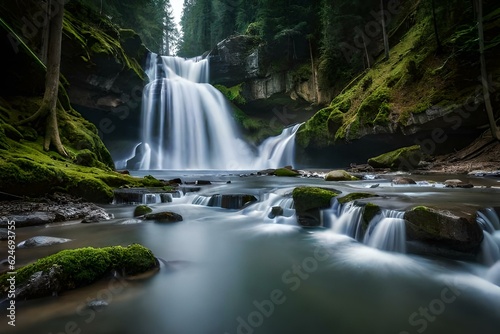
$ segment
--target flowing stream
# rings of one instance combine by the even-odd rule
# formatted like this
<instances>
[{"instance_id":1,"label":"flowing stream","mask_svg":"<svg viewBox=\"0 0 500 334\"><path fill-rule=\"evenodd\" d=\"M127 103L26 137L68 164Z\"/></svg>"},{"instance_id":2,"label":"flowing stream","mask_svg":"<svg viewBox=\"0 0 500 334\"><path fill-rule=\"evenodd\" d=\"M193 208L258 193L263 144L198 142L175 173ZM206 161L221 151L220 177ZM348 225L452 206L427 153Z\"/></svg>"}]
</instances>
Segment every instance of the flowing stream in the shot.
<instances>
[{"instance_id":1,"label":"flowing stream","mask_svg":"<svg viewBox=\"0 0 500 334\"><path fill-rule=\"evenodd\" d=\"M142 140L140 144L139 157L133 169L146 170L170 170L183 169L198 170L211 169L232 170L276 168L294 164L295 144L295 134L301 124L298 124L284 129L281 135L267 139L258 147L253 147L244 140L233 119L231 107L224 96L218 90L208 83L209 73L209 63L207 59L194 58L190 59L162 56L150 53L146 67L149 83L144 87L142 111Z\"/></svg>"},{"instance_id":2,"label":"flowing stream","mask_svg":"<svg viewBox=\"0 0 500 334\"><path fill-rule=\"evenodd\" d=\"M414 203L425 205L444 203L457 206L498 207L497 190L489 188L456 191L427 186L392 187L389 181L377 180L380 185L377 190L391 207L371 221L368 236L358 234L355 206L332 203L332 207L323 212L323 219L330 219L330 228L305 229L297 226L291 191L298 185L332 187L344 193L364 190L372 181L327 183L320 179L281 178L264 176L243 177L225 172L143 171L159 178L181 177L187 183L201 178L213 181L198 192L185 191L171 202L151 204L154 211L172 211L183 215L184 221L170 225L132 219L133 205L111 205L106 208L116 216L113 220L96 224L69 223L18 229L18 243L35 234L73 239L69 243L31 249L17 249L18 266L65 248L118 245L140 243L150 248L161 261L161 270L152 276L126 280L108 278L86 288L64 292L59 296L17 303L17 328L6 326L5 307L1 309L0 333L67 333L116 334L162 333L195 334L282 333L401 334L412 333L497 334L500 322L500 286L500 262L463 261L419 256L405 252L401 247L400 212ZM259 200L240 209L226 209L208 204L199 199L229 194L249 194ZM486 209L482 217L489 229L488 248L500 245L496 211ZM92 299L104 299L110 305L102 309L88 309L85 304ZM277 205L284 209L278 216L270 214ZM341 217L350 217L344 224ZM337 229L339 222L346 226Z\"/></svg>"}]
</instances>

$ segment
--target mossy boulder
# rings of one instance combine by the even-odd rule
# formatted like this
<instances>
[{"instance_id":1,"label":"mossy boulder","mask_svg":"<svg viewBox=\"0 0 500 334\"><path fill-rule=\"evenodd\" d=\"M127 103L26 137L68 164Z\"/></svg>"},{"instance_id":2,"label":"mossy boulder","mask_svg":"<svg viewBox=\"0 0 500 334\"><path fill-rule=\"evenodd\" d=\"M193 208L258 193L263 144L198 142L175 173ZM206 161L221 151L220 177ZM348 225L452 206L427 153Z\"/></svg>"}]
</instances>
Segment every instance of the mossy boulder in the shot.
<instances>
[{"instance_id":1,"label":"mossy boulder","mask_svg":"<svg viewBox=\"0 0 500 334\"><path fill-rule=\"evenodd\" d=\"M280 169L276 169L273 173L273 175L281 177L295 177L300 175L300 173L299 172L292 169L286 168L278 168Z\"/></svg>"},{"instance_id":2,"label":"mossy boulder","mask_svg":"<svg viewBox=\"0 0 500 334\"><path fill-rule=\"evenodd\" d=\"M434 246L439 246L445 248L449 248L458 251L469 252L478 250L483 238L483 233L474 216L459 216L448 211L438 210L423 206L418 206L404 213L404 217L406 224L407 236L408 240L413 240L431 244Z\"/></svg>"},{"instance_id":3,"label":"mossy boulder","mask_svg":"<svg viewBox=\"0 0 500 334\"><path fill-rule=\"evenodd\" d=\"M368 159L368 164L375 168L389 168L395 170L411 170L416 168L420 162L422 158L422 153L421 149L419 145L413 145L415 146L405 147Z\"/></svg>"},{"instance_id":4,"label":"mossy boulder","mask_svg":"<svg viewBox=\"0 0 500 334\"><path fill-rule=\"evenodd\" d=\"M78 152L75 158L75 163L79 165L91 167L98 167L99 165L99 161L98 161L96 156L93 152L88 149L85 149Z\"/></svg>"},{"instance_id":5,"label":"mossy boulder","mask_svg":"<svg viewBox=\"0 0 500 334\"><path fill-rule=\"evenodd\" d=\"M178 222L183 221L183 217L179 214L172 212L161 212L157 213L151 213L144 215L144 219L147 220L153 220L161 223L163 222L167 222L169 223L174 222Z\"/></svg>"},{"instance_id":6,"label":"mossy boulder","mask_svg":"<svg viewBox=\"0 0 500 334\"><path fill-rule=\"evenodd\" d=\"M344 204L349 202L366 198L374 197L378 197L378 195L377 194L367 193L361 193L355 192L357 193L351 193L337 199L340 204Z\"/></svg>"},{"instance_id":7,"label":"mossy boulder","mask_svg":"<svg viewBox=\"0 0 500 334\"><path fill-rule=\"evenodd\" d=\"M333 170L326 174L324 179L326 180L324 181L349 181L358 180L358 178L343 170Z\"/></svg>"},{"instance_id":8,"label":"mossy boulder","mask_svg":"<svg viewBox=\"0 0 500 334\"><path fill-rule=\"evenodd\" d=\"M363 223L362 225L364 230L366 231L370 222L375 216L381 212L381 208L377 205L372 203L366 203L366 205L364 206L362 218L363 218Z\"/></svg>"},{"instance_id":9,"label":"mossy boulder","mask_svg":"<svg viewBox=\"0 0 500 334\"><path fill-rule=\"evenodd\" d=\"M134 214L133 212L134 217L141 216L151 213L153 211L149 206L145 205L138 205L134 210Z\"/></svg>"},{"instance_id":10,"label":"mossy boulder","mask_svg":"<svg viewBox=\"0 0 500 334\"><path fill-rule=\"evenodd\" d=\"M125 275L135 275L156 268L158 263L152 252L148 249L138 244L134 244L126 247L116 246L101 248L90 247L70 250L64 250L50 256L42 258L31 264L21 268L17 271L16 282L17 287L16 294L16 299L29 299L48 296L52 294L85 286L91 284L115 271ZM5 293L8 289L8 273L0 276L0 289Z\"/></svg>"},{"instance_id":11,"label":"mossy boulder","mask_svg":"<svg viewBox=\"0 0 500 334\"><path fill-rule=\"evenodd\" d=\"M340 192L332 189L328 189L313 187L298 187L293 190L292 195L297 216L298 223L303 226L318 226L321 224L320 217L320 210L325 209L330 207L331 201L334 197L338 196Z\"/></svg>"}]
</instances>

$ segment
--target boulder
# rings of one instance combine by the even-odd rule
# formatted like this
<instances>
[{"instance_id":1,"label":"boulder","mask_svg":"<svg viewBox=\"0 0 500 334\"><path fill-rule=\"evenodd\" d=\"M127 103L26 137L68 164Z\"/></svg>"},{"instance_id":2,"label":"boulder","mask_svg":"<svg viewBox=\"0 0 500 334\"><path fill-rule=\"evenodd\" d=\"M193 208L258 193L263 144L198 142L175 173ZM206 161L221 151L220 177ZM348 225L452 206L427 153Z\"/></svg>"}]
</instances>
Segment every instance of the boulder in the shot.
<instances>
[{"instance_id":1,"label":"boulder","mask_svg":"<svg viewBox=\"0 0 500 334\"><path fill-rule=\"evenodd\" d=\"M395 170L412 170L416 168L420 162L422 158L422 154L421 149L419 145L413 145L415 146L405 147L368 159L368 164L374 168L389 168Z\"/></svg>"},{"instance_id":2,"label":"boulder","mask_svg":"<svg viewBox=\"0 0 500 334\"><path fill-rule=\"evenodd\" d=\"M30 238L21 242L16 246L19 248L32 248L36 247L49 246L57 244L65 243L71 241L71 239L61 238L46 236L37 236Z\"/></svg>"},{"instance_id":3,"label":"boulder","mask_svg":"<svg viewBox=\"0 0 500 334\"><path fill-rule=\"evenodd\" d=\"M92 300L90 301L86 304L87 308L91 309L95 311L99 311L109 306L109 303L104 300L96 299L97 300Z\"/></svg>"},{"instance_id":4,"label":"boulder","mask_svg":"<svg viewBox=\"0 0 500 334\"><path fill-rule=\"evenodd\" d=\"M292 169L293 168L288 168L284 167L286 168L281 168L274 170L275 171L271 174L273 175L281 177L295 177L300 175L301 174L297 171Z\"/></svg>"},{"instance_id":5,"label":"boulder","mask_svg":"<svg viewBox=\"0 0 500 334\"><path fill-rule=\"evenodd\" d=\"M149 206L145 205L138 205L134 210L133 216L135 217L139 216L143 216L143 215L151 213L153 211Z\"/></svg>"},{"instance_id":6,"label":"boulder","mask_svg":"<svg viewBox=\"0 0 500 334\"><path fill-rule=\"evenodd\" d=\"M349 202L366 198L374 197L378 197L378 195L370 193L351 193L337 199L340 204L344 204Z\"/></svg>"},{"instance_id":7,"label":"boulder","mask_svg":"<svg viewBox=\"0 0 500 334\"><path fill-rule=\"evenodd\" d=\"M464 182L459 179L449 179L451 180L446 180L444 183L445 187L452 188L473 188L474 186L474 185L468 182Z\"/></svg>"},{"instance_id":8,"label":"boulder","mask_svg":"<svg viewBox=\"0 0 500 334\"><path fill-rule=\"evenodd\" d=\"M448 211L434 209L422 206L419 206L405 212L404 217L406 224L407 236L408 240L421 241L419 242L428 243L445 248L463 252L474 252L479 249L483 238L483 233L474 216L459 216Z\"/></svg>"},{"instance_id":9,"label":"boulder","mask_svg":"<svg viewBox=\"0 0 500 334\"><path fill-rule=\"evenodd\" d=\"M26 212L26 213L11 215L7 216L8 220L15 221L16 223L16 228L30 226L43 225L52 223L56 221L56 214L49 212ZM0 220L0 226L7 226L7 220Z\"/></svg>"},{"instance_id":10,"label":"boulder","mask_svg":"<svg viewBox=\"0 0 500 334\"><path fill-rule=\"evenodd\" d=\"M277 216L282 216L284 213L284 209L280 206L275 206L273 207L272 207L270 212L268 216L268 218L273 219Z\"/></svg>"},{"instance_id":11,"label":"boulder","mask_svg":"<svg viewBox=\"0 0 500 334\"><path fill-rule=\"evenodd\" d=\"M392 179L392 183L396 185L415 185L417 184L416 181L411 178L405 177L394 177L396 178Z\"/></svg>"},{"instance_id":12,"label":"boulder","mask_svg":"<svg viewBox=\"0 0 500 334\"><path fill-rule=\"evenodd\" d=\"M313 187L296 187L293 191L292 195L296 211L298 223L303 226L321 226L320 211L323 209L330 208L332 199L337 196L340 192L332 189L328 189Z\"/></svg>"},{"instance_id":13,"label":"boulder","mask_svg":"<svg viewBox=\"0 0 500 334\"><path fill-rule=\"evenodd\" d=\"M114 216L111 214L109 214L102 209L98 210L95 210L88 214L81 222L82 223L97 223L103 221L112 219Z\"/></svg>"},{"instance_id":14,"label":"boulder","mask_svg":"<svg viewBox=\"0 0 500 334\"><path fill-rule=\"evenodd\" d=\"M178 222L183 221L183 217L180 215L176 213L172 212L160 212L158 213L151 213L144 215L143 219L148 220L154 220L158 222Z\"/></svg>"},{"instance_id":15,"label":"boulder","mask_svg":"<svg viewBox=\"0 0 500 334\"><path fill-rule=\"evenodd\" d=\"M135 275L149 271L158 267L159 263L150 250L138 244L133 244L126 247L118 246L99 248L90 247L64 250L57 253L40 259L35 262L17 270L16 281L17 290L15 296L16 300L22 300L50 296L60 292L85 286L93 283L105 277L115 271L128 275ZM10 275L6 273L0 276L0 291L7 291L11 285L7 279Z\"/></svg>"},{"instance_id":16,"label":"boulder","mask_svg":"<svg viewBox=\"0 0 500 334\"><path fill-rule=\"evenodd\" d=\"M356 180L358 179L349 173L343 170L333 170L326 174L324 179L326 180L324 181L349 181Z\"/></svg>"}]
</instances>

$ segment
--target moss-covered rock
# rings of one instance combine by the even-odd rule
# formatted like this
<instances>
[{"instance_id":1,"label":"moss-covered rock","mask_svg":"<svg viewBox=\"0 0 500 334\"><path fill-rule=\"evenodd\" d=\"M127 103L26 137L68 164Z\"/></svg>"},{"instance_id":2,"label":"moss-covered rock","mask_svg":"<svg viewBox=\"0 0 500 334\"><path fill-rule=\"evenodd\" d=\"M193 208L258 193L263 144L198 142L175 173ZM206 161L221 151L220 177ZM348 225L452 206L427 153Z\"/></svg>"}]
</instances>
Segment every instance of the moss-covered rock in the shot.
<instances>
[{"instance_id":1,"label":"moss-covered rock","mask_svg":"<svg viewBox=\"0 0 500 334\"><path fill-rule=\"evenodd\" d=\"M405 147L368 159L368 164L375 168L389 168L395 170L411 170L418 166L422 158L422 154L421 149L419 145L413 145L415 146Z\"/></svg>"},{"instance_id":2,"label":"moss-covered rock","mask_svg":"<svg viewBox=\"0 0 500 334\"><path fill-rule=\"evenodd\" d=\"M79 165L91 167L97 167L99 166L97 158L95 154L91 151L87 149L78 152L75 158L75 163Z\"/></svg>"},{"instance_id":3,"label":"moss-covered rock","mask_svg":"<svg viewBox=\"0 0 500 334\"><path fill-rule=\"evenodd\" d=\"M349 181L358 180L358 178L357 178L346 171L342 170L333 170L335 171L331 171L325 175L324 179L326 180L324 181Z\"/></svg>"},{"instance_id":4,"label":"moss-covered rock","mask_svg":"<svg viewBox=\"0 0 500 334\"><path fill-rule=\"evenodd\" d=\"M340 192L332 189L328 189L313 187L298 187L293 190L292 195L297 215L298 223L303 226L320 226L320 210L325 209L330 207L331 201L334 197L338 196Z\"/></svg>"},{"instance_id":5,"label":"moss-covered rock","mask_svg":"<svg viewBox=\"0 0 500 334\"><path fill-rule=\"evenodd\" d=\"M174 222L178 222L183 221L183 217L180 215L176 213L172 212L160 212L158 213L151 213L144 215L144 219L147 220L153 220L161 223L162 222L170 222L168 223Z\"/></svg>"},{"instance_id":6,"label":"moss-covered rock","mask_svg":"<svg viewBox=\"0 0 500 334\"><path fill-rule=\"evenodd\" d=\"M355 193L351 193L346 195L342 197L337 198L338 202L342 204L361 199L374 197L378 197L378 195L377 194L367 193L361 193L357 192Z\"/></svg>"},{"instance_id":7,"label":"moss-covered rock","mask_svg":"<svg viewBox=\"0 0 500 334\"><path fill-rule=\"evenodd\" d=\"M404 213L404 218L406 221L407 239L414 240L432 244L436 246L453 249L459 251L478 251L483 238L483 232L473 216L458 216L448 211L438 210L423 206L418 206Z\"/></svg>"},{"instance_id":8,"label":"moss-covered rock","mask_svg":"<svg viewBox=\"0 0 500 334\"><path fill-rule=\"evenodd\" d=\"M151 213L153 211L149 206L145 205L138 205L134 210L134 214L133 212L134 217L140 216Z\"/></svg>"},{"instance_id":9,"label":"moss-covered rock","mask_svg":"<svg viewBox=\"0 0 500 334\"><path fill-rule=\"evenodd\" d=\"M300 175L301 174L297 171L287 168L278 168L280 169L276 169L273 173L273 175L281 177L295 177Z\"/></svg>"},{"instance_id":10,"label":"moss-covered rock","mask_svg":"<svg viewBox=\"0 0 500 334\"><path fill-rule=\"evenodd\" d=\"M366 203L366 205L364 206L362 218L363 218L363 223L362 225L364 230L366 231L370 222L375 216L381 212L381 208L377 205L372 203Z\"/></svg>"},{"instance_id":11,"label":"moss-covered rock","mask_svg":"<svg viewBox=\"0 0 500 334\"><path fill-rule=\"evenodd\" d=\"M16 299L28 299L47 296L58 292L82 287L93 283L114 271L127 275L132 275L142 273L157 267L158 263L152 252L143 246L135 244L126 247L118 246L99 248L90 247L70 250L64 250L39 260L18 270L16 277L17 292ZM7 273L0 277L0 287L3 292L8 291Z\"/></svg>"}]
</instances>

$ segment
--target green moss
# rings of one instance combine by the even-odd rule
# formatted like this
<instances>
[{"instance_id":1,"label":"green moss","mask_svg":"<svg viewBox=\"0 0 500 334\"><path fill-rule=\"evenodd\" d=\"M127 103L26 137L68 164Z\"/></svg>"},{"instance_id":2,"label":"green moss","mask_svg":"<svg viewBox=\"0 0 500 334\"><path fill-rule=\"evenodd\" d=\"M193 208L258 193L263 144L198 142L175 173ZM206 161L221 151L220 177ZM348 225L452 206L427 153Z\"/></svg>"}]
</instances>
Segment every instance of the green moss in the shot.
<instances>
[{"instance_id":1,"label":"green moss","mask_svg":"<svg viewBox=\"0 0 500 334\"><path fill-rule=\"evenodd\" d=\"M373 126L377 117L381 114L385 116L386 120L389 113L389 108L387 103L389 102L389 90L386 88L380 88L375 91L366 98L361 104L357 112L357 116L362 125L366 125Z\"/></svg>"},{"instance_id":2,"label":"green moss","mask_svg":"<svg viewBox=\"0 0 500 334\"><path fill-rule=\"evenodd\" d=\"M99 248L90 247L71 250L64 250L44 258L40 259L33 263L17 270L16 283L19 286L26 284L31 276L38 271L47 272L55 265L62 269L59 279L62 286L62 290L67 290L77 288L91 284L109 274L114 270L129 275L141 273L154 268L157 266L157 262L151 251L143 246L135 244L126 247L118 246ZM6 279L9 275L5 274L0 277L0 285L4 291L7 287Z\"/></svg>"},{"instance_id":3,"label":"green moss","mask_svg":"<svg viewBox=\"0 0 500 334\"><path fill-rule=\"evenodd\" d=\"M143 183L145 187L161 187L165 186L164 182L161 181L150 175L146 175L143 179Z\"/></svg>"},{"instance_id":4,"label":"green moss","mask_svg":"<svg viewBox=\"0 0 500 334\"><path fill-rule=\"evenodd\" d=\"M332 198L336 197L339 193L334 190L314 187L298 187L293 190L292 195L295 205L295 209L299 212L304 212L311 209L320 208L326 208L330 206Z\"/></svg>"},{"instance_id":5,"label":"green moss","mask_svg":"<svg viewBox=\"0 0 500 334\"><path fill-rule=\"evenodd\" d=\"M375 168L387 168L405 170L412 169L416 167L420 161L422 157L421 149L419 145L416 145L408 147L404 147L375 157L368 160L368 164Z\"/></svg>"},{"instance_id":6,"label":"green moss","mask_svg":"<svg viewBox=\"0 0 500 334\"><path fill-rule=\"evenodd\" d=\"M364 206L362 218L363 216L363 229L365 230L367 229L370 222L375 216L381 212L381 208L379 206L372 203L368 203Z\"/></svg>"},{"instance_id":7,"label":"green moss","mask_svg":"<svg viewBox=\"0 0 500 334\"><path fill-rule=\"evenodd\" d=\"M246 103L246 102L245 98L241 95L243 83L239 84L229 88L223 85L215 85L214 87L218 89L228 100L236 104L242 105Z\"/></svg>"},{"instance_id":8,"label":"green moss","mask_svg":"<svg viewBox=\"0 0 500 334\"><path fill-rule=\"evenodd\" d=\"M134 214L133 212L134 217L141 216L152 212L153 211L149 206L145 205L138 205L134 210Z\"/></svg>"},{"instance_id":9,"label":"green moss","mask_svg":"<svg viewBox=\"0 0 500 334\"><path fill-rule=\"evenodd\" d=\"M328 128L328 120L332 111L332 107L328 107L320 110L299 129L296 136L297 144L305 149L310 146L322 148L327 146L333 141Z\"/></svg>"},{"instance_id":10,"label":"green moss","mask_svg":"<svg viewBox=\"0 0 500 334\"><path fill-rule=\"evenodd\" d=\"M338 198L338 202L342 204L361 199L373 197L378 197L378 195L370 193L351 193L342 197Z\"/></svg>"},{"instance_id":11,"label":"green moss","mask_svg":"<svg viewBox=\"0 0 500 334\"><path fill-rule=\"evenodd\" d=\"M295 177L301 175L298 172L287 168L279 168L274 171L273 175L281 177Z\"/></svg>"},{"instance_id":12,"label":"green moss","mask_svg":"<svg viewBox=\"0 0 500 334\"><path fill-rule=\"evenodd\" d=\"M328 172L325 177L325 181L354 181L359 179L346 171L344 170L335 170Z\"/></svg>"}]
</instances>

